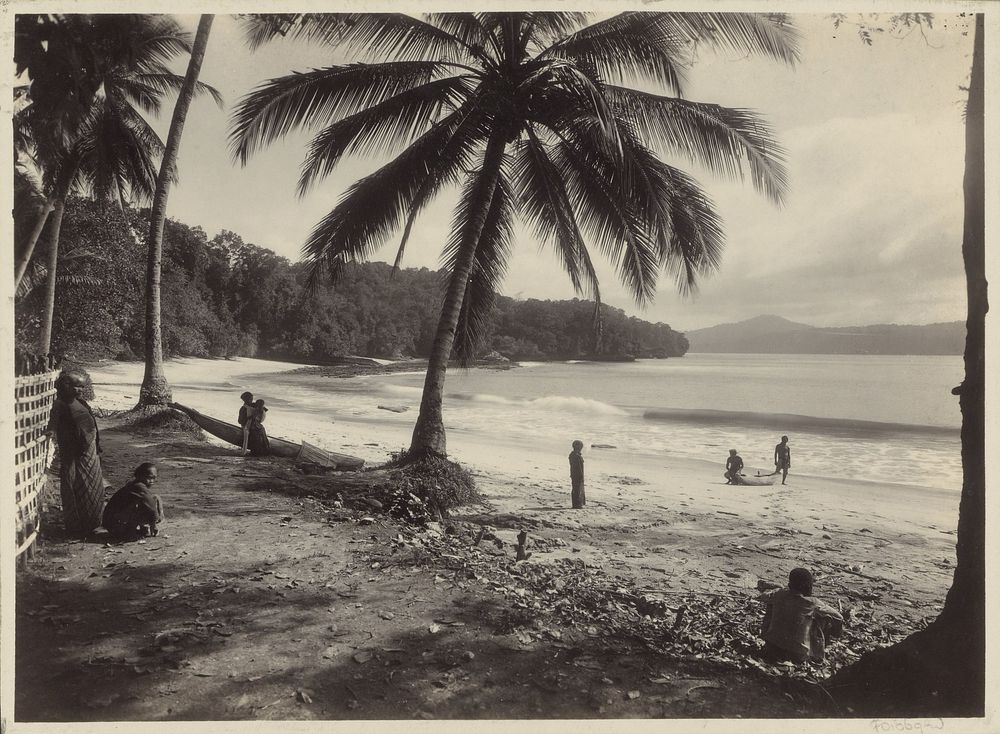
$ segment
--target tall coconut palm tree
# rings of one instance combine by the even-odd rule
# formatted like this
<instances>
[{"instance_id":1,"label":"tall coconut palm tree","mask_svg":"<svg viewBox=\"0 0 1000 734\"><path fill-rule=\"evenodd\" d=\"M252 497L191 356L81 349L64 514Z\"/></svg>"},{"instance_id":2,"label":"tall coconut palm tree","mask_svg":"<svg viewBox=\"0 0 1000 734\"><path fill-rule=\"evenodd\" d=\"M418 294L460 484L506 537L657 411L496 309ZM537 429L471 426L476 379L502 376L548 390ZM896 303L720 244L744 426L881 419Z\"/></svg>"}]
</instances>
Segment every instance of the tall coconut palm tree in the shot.
<instances>
[{"instance_id":1,"label":"tall coconut palm tree","mask_svg":"<svg viewBox=\"0 0 1000 734\"><path fill-rule=\"evenodd\" d=\"M172 400L171 391L163 370L163 359L160 303L160 289L163 231L170 186L175 177L179 147L190 103L200 85L198 79L205 54L214 15L201 15L185 77L176 101L157 180L150 216L150 225L147 240L147 274L144 378L140 388L138 407L153 405L164 405Z\"/></svg>"},{"instance_id":2,"label":"tall coconut palm tree","mask_svg":"<svg viewBox=\"0 0 1000 734\"><path fill-rule=\"evenodd\" d=\"M315 226L303 249L314 275L324 270L335 275L345 263L367 258L399 228L403 230L396 261L401 257L416 216L444 187L462 185L444 258L449 277L409 454L413 458L447 452L441 411L444 380L454 346L467 349L490 308L512 248L514 219L520 214L555 252L578 292L599 298L599 284L589 248L594 245L609 259L640 306L653 299L660 270L672 274L682 292L694 288L698 277L717 268L723 245L722 227L711 203L693 179L665 159L676 155L732 177L747 176L771 201L780 202L786 187L781 150L757 114L684 99L684 69L698 46L766 55L789 64L797 59L797 35L781 16L728 13L624 13L588 26L584 13L435 13L421 18L398 14L310 16L274 23L250 20L252 45L279 34L341 44L370 62L331 66L268 80L242 99L233 115L231 142L233 155L244 163L256 150L298 127L322 127L311 143L299 181L300 194L331 172L345 155L405 147L393 160L351 186L333 210ZM636 90L635 84L655 87L660 93Z\"/></svg>"},{"instance_id":3,"label":"tall coconut palm tree","mask_svg":"<svg viewBox=\"0 0 1000 734\"><path fill-rule=\"evenodd\" d=\"M60 193L54 182L68 180L71 188L77 177L58 170L73 150L83 129L94 124L95 102L100 96L123 99L146 112L157 113L162 95L177 85L177 78L166 65L174 57L190 50L189 38L170 17L133 15L78 15L18 14L15 23L15 58L18 76L27 76L27 83L16 88L15 147L19 160L30 159L45 174L47 197L25 242L18 243L19 255L14 283L22 278L35 247Z\"/></svg>"},{"instance_id":4,"label":"tall coconut palm tree","mask_svg":"<svg viewBox=\"0 0 1000 734\"><path fill-rule=\"evenodd\" d=\"M75 188L87 189L101 201L116 201L123 206L128 199L150 200L156 181L155 159L163 150L162 142L141 113L159 114L164 94L181 86L184 79L172 73L166 64L172 57L189 50L189 37L173 19L161 16L123 15L99 17L87 25L93 81L101 82L81 116L78 103L63 103L77 114L66 114L48 86L65 84L61 76L36 72L27 95L40 100L29 104L18 114L16 139L41 162L49 194L35 227L40 235L46 217L50 218L47 298L38 347L42 354L50 349L57 274L59 233L66 199ZM33 240L23 247L23 266L18 266L18 282L23 277L34 246ZM218 93L205 85L201 91L209 91L219 100ZM76 15L70 26L80 25ZM73 122L56 123L66 117ZM48 65L57 63L47 56Z\"/></svg>"}]
</instances>

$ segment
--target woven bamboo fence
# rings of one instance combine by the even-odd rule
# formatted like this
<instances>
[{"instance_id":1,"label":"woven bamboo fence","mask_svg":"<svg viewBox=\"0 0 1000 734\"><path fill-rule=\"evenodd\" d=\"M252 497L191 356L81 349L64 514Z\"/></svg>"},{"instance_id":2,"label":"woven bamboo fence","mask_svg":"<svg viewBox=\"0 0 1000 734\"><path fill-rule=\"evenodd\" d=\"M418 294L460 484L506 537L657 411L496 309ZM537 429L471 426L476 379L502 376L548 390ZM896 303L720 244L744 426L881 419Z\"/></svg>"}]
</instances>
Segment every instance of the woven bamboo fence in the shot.
<instances>
[{"instance_id":1,"label":"woven bamboo fence","mask_svg":"<svg viewBox=\"0 0 1000 734\"><path fill-rule=\"evenodd\" d=\"M49 371L38 374L15 376L15 476L14 481L16 508L16 555L22 564L32 557L40 525L40 510L42 495L47 482L46 468L51 442L45 432L55 392L54 385L59 371Z\"/></svg>"}]
</instances>

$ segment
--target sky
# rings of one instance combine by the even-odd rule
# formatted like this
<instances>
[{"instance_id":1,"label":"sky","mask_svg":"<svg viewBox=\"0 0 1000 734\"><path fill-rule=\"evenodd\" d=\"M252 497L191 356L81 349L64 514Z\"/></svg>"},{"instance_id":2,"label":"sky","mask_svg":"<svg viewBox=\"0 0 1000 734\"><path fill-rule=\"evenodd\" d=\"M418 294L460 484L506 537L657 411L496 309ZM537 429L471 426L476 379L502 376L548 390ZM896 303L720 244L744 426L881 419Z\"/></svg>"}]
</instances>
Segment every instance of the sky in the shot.
<instances>
[{"instance_id":1,"label":"sky","mask_svg":"<svg viewBox=\"0 0 1000 734\"><path fill-rule=\"evenodd\" d=\"M661 277L655 301L640 310L618 283L613 268L597 254L603 301L642 318L688 330L770 314L818 326L942 322L966 318L964 271L961 258L964 151L963 105L971 61L972 35L967 17L935 14L933 29L898 38L879 33L869 47L851 24L836 28L830 15L790 15L801 34L801 62L793 68L771 61L702 53L688 73L687 98L756 110L770 123L786 152L791 192L779 209L747 185L720 179L680 158L667 161L694 174L722 216L727 244L719 271L702 279L697 294L682 298L669 275ZM179 159L179 183L171 192L167 216L202 227L210 237L224 228L295 261L310 230L335 204L348 185L389 158L349 159L303 198L294 189L310 135L297 133L255 155L245 168L232 161L227 146L228 118L239 98L265 79L349 60L328 47L283 39L250 54L233 17L218 15L200 78L224 94L224 110L205 97L191 105ZM521 228L502 292L517 298L573 298L574 291L551 249L543 249L529 231ZM455 195L446 191L417 221L402 266L438 268L441 246L447 239ZM398 236L377 252L375 259L393 261ZM165 138L167 115L155 124ZM181 18L193 31L197 17Z\"/></svg>"}]
</instances>

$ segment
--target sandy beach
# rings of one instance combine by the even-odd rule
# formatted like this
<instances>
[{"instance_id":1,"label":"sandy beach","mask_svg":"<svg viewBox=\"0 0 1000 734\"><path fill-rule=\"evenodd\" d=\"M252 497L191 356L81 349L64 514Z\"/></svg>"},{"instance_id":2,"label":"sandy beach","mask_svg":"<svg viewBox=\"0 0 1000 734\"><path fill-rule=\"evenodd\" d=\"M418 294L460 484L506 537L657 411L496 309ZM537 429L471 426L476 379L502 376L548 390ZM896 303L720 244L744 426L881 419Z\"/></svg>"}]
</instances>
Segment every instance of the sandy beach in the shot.
<instances>
[{"instance_id":1,"label":"sandy beach","mask_svg":"<svg viewBox=\"0 0 1000 734\"><path fill-rule=\"evenodd\" d=\"M844 584L864 587L855 594L872 596L876 586L883 611L919 618L936 616L952 577L959 492L912 485L888 484L843 477L790 476L787 486L726 486L721 465L665 454L661 459L632 455L623 458L616 449L585 447L587 507L581 511L569 511L568 442L555 439L546 442L518 440L515 435L489 436L448 425L450 458L468 467L498 515L513 515L573 543L581 559L635 575L641 585L668 591L693 590L707 583L718 589L753 587L758 579L781 582L794 565L806 565L819 574L818 589L833 598L844 595ZM373 407L363 415L330 415L326 429L281 410L280 403L268 415L271 434L290 437L364 457L369 466L383 463L408 444L414 413L396 414ZM171 365L176 400L184 401L184 387L209 374L214 381L249 386L256 375L285 372L295 366L260 360L185 360ZM142 372L138 364L116 364L106 370L93 369L98 407L120 409L134 405ZM233 392L198 393L204 413L223 416L234 401ZM610 541L601 532L622 535Z\"/></svg>"},{"instance_id":2,"label":"sandy beach","mask_svg":"<svg viewBox=\"0 0 1000 734\"><path fill-rule=\"evenodd\" d=\"M162 469L157 489L168 509L163 535L139 547L66 542L54 528L43 537L41 559L19 578L18 710L32 720L311 718L454 718L726 716L789 717L849 715L781 682L803 675L816 681L869 648L901 639L937 616L952 577L959 494L941 489L791 474L787 486L726 486L718 464L671 456L637 458L610 448L585 447L587 507L572 511L564 441L524 441L449 428L450 457L470 469L487 504L458 509L442 527L425 531L330 507L332 496L360 485L368 474L303 476L289 459L245 460L234 447L172 433L143 435L104 418L106 476L117 487L139 461L156 460ZM752 601L761 582L782 584L795 565L813 570L817 596L851 614L851 632L828 648L828 663L803 672L749 665L722 627L751 628L760 611ZM268 418L271 432L361 456L373 467L407 444L413 414L373 409L367 415L335 416L326 431L284 414L276 401ZM167 364L178 402L206 375L233 389L201 391L199 409L224 417L245 380L292 367L258 360L186 360ZM92 368L98 408L109 412L134 405L142 366L111 363ZM101 672L73 699L54 707L45 692L82 669ZM26 648L40 644L58 663L39 669ZM580 601L596 587L618 597L589 609ZM656 631L682 624L686 634L664 649ZM520 670L533 670L529 695L512 700ZM516 535L527 531L528 562L513 564ZM488 548L472 542L476 529L486 527L495 543ZM630 607L638 597L660 603L658 614ZM523 656L524 667L503 663L512 650ZM554 604L565 595L574 610Z\"/></svg>"}]
</instances>

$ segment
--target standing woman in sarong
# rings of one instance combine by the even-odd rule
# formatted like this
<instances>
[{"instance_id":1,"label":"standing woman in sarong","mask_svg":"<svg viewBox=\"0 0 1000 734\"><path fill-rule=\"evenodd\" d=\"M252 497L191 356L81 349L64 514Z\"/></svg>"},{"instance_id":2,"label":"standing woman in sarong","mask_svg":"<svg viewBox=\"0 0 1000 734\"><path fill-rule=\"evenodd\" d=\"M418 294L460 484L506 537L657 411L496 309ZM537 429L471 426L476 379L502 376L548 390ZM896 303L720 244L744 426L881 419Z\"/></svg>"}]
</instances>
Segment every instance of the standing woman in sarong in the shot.
<instances>
[{"instance_id":1,"label":"standing woman in sarong","mask_svg":"<svg viewBox=\"0 0 1000 734\"><path fill-rule=\"evenodd\" d=\"M51 410L48 432L55 435L60 455L60 491L62 502L64 525L67 533L84 538L101 525L104 485L99 456L101 452L96 421L87 403L79 397L85 384L81 375L64 371L56 381L57 395Z\"/></svg>"}]
</instances>

